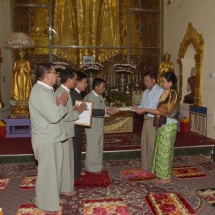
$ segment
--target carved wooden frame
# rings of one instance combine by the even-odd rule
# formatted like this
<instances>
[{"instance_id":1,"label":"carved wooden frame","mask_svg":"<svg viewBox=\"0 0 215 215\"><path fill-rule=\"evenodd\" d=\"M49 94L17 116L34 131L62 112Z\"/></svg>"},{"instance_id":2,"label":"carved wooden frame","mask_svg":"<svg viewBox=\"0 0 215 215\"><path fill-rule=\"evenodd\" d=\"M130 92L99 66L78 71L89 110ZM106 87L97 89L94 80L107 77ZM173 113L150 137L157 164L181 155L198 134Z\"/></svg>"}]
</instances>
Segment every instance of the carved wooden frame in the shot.
<instances>
[{"instance_id":1,"label":"carved wooden frame","mask_svg":"<svg viewBox=\"0 0 215 215\"><path fill-rule=\"evenodd\" d=\"M196 52L196 54L194 55L196 71L197 71L196 76L195 96L194 97L194 106L202 106L202 63L204 48L204 42L203 35L198 33L193 27L191 23L189 23L187 29L187 31L180 45L179 54L178 52L179 60L178 58L177 62L179 65L179 92L180 100L182 97L182 81L183 71L182 58L184 58L186 52L189 45L192 44Z\"/></svg>"}]
</instances>

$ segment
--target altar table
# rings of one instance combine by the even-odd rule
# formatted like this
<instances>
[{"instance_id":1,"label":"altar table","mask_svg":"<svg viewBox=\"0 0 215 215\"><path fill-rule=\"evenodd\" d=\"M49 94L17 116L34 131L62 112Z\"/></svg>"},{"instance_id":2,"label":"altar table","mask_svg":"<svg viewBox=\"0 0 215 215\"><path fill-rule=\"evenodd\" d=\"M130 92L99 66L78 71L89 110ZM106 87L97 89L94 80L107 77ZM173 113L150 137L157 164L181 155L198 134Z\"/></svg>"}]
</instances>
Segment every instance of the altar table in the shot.
<instances>
[{"instance_id":1,"label":"altar table","mask_svg":"<svg viewBox=\"0 0 215 215\"><path fill-rule=\"evenodd\" d=\"M122 133L133 132L133 112L129 111L123 111L113 116L107 117L105 117L104 126L104 133Z\"/></svg>"},{"instance_id":2,"label":"altar table","mask_svg":"<svg viewBox=\"0 0 215 215\"><path fill-rule=\"evenodd\" d=\"M113 116L107 117L105 117L104 126L104 133L122 133L133 132L133 113L128 111L123 111ZM31 127L30 118L24 118L20 119L16 118L15 119L11 118L7 118L6 120L5 118L6 126L6 138L23 137L31 137Z\"/></svg>"}]
</instances>

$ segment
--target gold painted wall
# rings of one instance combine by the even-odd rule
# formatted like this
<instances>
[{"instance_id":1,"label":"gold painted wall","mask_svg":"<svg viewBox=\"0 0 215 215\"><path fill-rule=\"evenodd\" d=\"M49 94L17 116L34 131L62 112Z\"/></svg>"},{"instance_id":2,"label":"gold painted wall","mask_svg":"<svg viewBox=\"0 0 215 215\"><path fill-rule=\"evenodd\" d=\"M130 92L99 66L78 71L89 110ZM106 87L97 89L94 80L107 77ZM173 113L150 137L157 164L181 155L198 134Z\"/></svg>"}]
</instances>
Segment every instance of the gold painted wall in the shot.
<instances>
[{"instance_id":1,"label":"gold painted wall","mask_svg":"<svg viewBox=\"0 0 215 215\"><path fill-rule=\"evenodd\" d=\"M81 69L83 56L93 56L96 61L102 63L104 67L103 71L99 75L113 83L117 78L113 70L112 65L116 63L130 63L137 66L137 70L130 80L131 81L141 82L143 73L147 70L153 70L157 72L162 53L162 37L161 33L162 13L162 1L158 0L131 0L127 1L121 0L57 0L52 1L44 0L25 0L19 1L14 1L13 13L14 31L23 31L32 37L36 43L36 48L28 51L27 59L31 61L33 67L38 63L42 61L55 61L66 62L75 69ZM33 5L25 6L29 3Z\"/></svg>"}]
</instances>

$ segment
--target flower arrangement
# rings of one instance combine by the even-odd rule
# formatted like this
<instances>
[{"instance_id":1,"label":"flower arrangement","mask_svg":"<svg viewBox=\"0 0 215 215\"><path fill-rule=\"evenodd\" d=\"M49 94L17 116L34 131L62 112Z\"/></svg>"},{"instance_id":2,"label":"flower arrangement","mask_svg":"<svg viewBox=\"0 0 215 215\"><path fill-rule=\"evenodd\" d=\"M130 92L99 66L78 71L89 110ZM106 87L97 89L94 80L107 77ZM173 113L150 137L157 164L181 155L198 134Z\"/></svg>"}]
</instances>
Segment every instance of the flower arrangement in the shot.
<instances>
[{"instance_id":1,"label":"flower arrangement","mask_svg":"<svg viewBox=\"0 0 215 215\"><path fill-rule=\"evenodd\" d=\"M87 63L83 65L83 71L88 72L93 71L98 72L102 70L103 66L103 65L97 62L93 63Z\"/></svg>"},{"instance_id":2,"label":"flower arrangement","mask_svg":"<svg viewBox=\"0 0 215 215\"><path fill-rule=\"evenodd\" d=\"M113 67L115 71L115 72L120 74L121 73L128 73L132 74L136 69L136 67L130 64L114 64Z\"/></svg>"},{"instance_id":3,"label":"flower arrangement","mask_svg":"<svg viewBox=\"0 0 215 215\"><path fill-rule=\"evenodd\" d=\"M124 105L122 104L126 104L126 93L119 93L117 89L110 89L108 92L108 94L106 98L106 102L107 100L106 104L108 105L112 104L112 106L115 106L120 107Z\"/></svg>"},{"instance_id":4,"label":"flower arrangement","mask_svg":"<svg viewBox=\"0 0 215 215\"><path fill-rule=\"evenodd\" d=\"M61 72L68 68L69 64L64 62L53 62L56 72Z\"/></svg>"}]
</instances>

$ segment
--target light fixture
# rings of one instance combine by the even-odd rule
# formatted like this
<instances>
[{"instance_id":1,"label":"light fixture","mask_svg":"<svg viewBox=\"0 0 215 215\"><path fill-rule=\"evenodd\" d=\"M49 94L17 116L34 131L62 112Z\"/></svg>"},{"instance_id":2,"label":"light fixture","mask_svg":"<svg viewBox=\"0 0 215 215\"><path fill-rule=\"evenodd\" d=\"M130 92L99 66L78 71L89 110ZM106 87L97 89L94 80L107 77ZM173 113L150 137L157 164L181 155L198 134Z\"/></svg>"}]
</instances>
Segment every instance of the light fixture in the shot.
<instances>
[{"instance_id":1,"label":"light fixture","mask_svg":"<svg viewBox=\"0 0 215 215\"><path fill-rule=\"evenodd\" d=\"M12 32L9 38L6 42L5 46L6 48L17 49L23 49L27 48L34 47L35 43L26 33L20 32Z\"/></svg>"}]
</instances>

